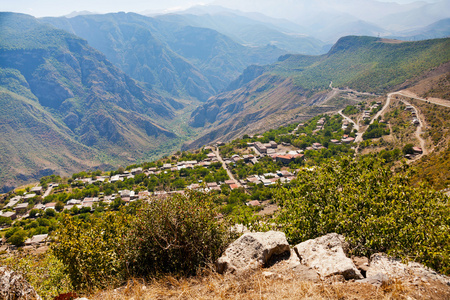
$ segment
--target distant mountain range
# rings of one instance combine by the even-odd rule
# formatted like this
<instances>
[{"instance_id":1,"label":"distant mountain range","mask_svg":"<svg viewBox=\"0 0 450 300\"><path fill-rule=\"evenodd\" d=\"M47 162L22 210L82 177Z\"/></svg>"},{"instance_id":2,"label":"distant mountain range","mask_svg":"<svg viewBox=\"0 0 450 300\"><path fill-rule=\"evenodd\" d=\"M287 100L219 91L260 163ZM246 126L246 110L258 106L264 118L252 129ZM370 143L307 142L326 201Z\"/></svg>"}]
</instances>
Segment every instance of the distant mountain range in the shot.
<instances>
[{"instance_id":1,"label":"distant mountain range","mask_svg":"<svg viewBox=\"0 0 450 300\"><path fill-rule=\"evenodd\" d=\"M406 4L371 0L350 0L346 1L328 0L309 1L305 0L292 1L288 0L273 1L269 0L249 0L245 1L231 0L217 0L214 5L197 6L177 13L197 25L215 29L221 32L221 19L235 15L259 22L263 22L265 27L270 23L272 29L276 24L276 30L314 38L328 44L334 44L340 37L350 35L366 35L388 37L400 36L401 32L420 30L440 20L450 18L450 0L444 0L433 2L418 1ZM439 35L433 33L422 35L420 39L442 38L450 35L450 30L441 30ZM252 32L246 27L241 25L242 29L238 28L225 34L243 37L245 31ZM294 51L303 54L319 54L303 51ZM403 37L413 39L414 33ZM284 49L281 45L286 45L285 41L280 43L280 47ZM238 25L242 20L235 18ZM191 15L196 15L194 19Z\"/></svg>"},{"instance_id":2,"label":"distant mountain range","mask_svg":"<svg viewBox=\"0 0 450 300\"><path fill-rule=\"evenodd\" d=\"M104 53L109 60L130 76L139 81L146 83L148 88L169 93L172 97L193 97L203 101L222 90L244 70L249 64L267 64L275 61L281 55L288 53L274 46L250 47L239 44L228 37L214 30L165 21L131 13L119 13L102 15L84 15L71 18L45 18L41 20L86 39L93 47Z\"/></svg>"},{"instance_id":3,"label":"distant mountain range","mask_svg":"<svg viewBox=\"0 0 450 300\"><path fill-rule=\"evenodd\" d=\"M102 15L81 12L69 17L37 19L28 15L0 12L0 137L0 189L6 190L21 183L53 173L64 175L87 169L115 167L168 154L186 142L185 148L201 146L212 141L231 139L242 134L279 126L295 120L303 120L317 114L338 109L344 102L329 102L330 82L336 87L349 87L362 91L381 93L413 81L416 76L450 60L448 39L407 43L371 37L345 37L332 46L309 34L312 29L291 21L267 17L261 14L226 10L220 7L200 7L177 14L150 17L132 13L118 13ZM326 21L311 25L329 39L349 31L372 35L384 29L373 23L337 12L338 19L323 17ZM448 19L419 28L397 31L399 38L441 36L448 32ZM422 6L416 4L410 6L410 11Z\"/></svg>"}]
</instances>

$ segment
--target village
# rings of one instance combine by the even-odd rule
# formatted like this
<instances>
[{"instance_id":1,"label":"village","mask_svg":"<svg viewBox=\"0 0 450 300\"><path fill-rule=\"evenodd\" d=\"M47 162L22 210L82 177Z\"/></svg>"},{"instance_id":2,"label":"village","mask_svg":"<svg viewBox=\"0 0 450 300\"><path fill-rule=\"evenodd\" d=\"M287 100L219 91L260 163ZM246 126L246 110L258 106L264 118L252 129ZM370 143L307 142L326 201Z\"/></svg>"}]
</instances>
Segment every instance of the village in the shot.
<instances>
[{"instance_id":1,"label":"village","mask_svg":"<svg viewBox=\"0 0 450 300\"><path fill-rule=\"evenodd\" d=\"M225 197L239 196L243 205L259 211L268 205L274 210L270 202L271 196L270 188L278 184L287 185L294 180L300 168L313 168L323 158L339 155L353 155L355 151L358 125L340 112L340 114L319 116L305 123L294 124L259 135L246 136L242 139L233 141L227 144L220 142L205 147L192 153L178 153L149 164L135 165L117 171L73 174L73 178L56 180L51 182L43 181L22 191L10 194L3 202L0 218L3 222L3 230L7 232L16 228L17 223L30 230L22 244L26 246L38 246L46 243L49 231L47 227L38 225L32 221L52 217L61 212L77 215L116 209L121 206L130 204L136 201L150 201L161 200L175 194L184 194L189 190L225 195L224 205L231 201ZM369 110L362 110L360 119L362 123L381 109L381 103L374 103ZM3 242L5 244L14 232L4 235ZM40 229L32 236L33 226ZM415 117L414 108L407 107ZM269 188L269 192L260 192ZM413 150L422 151L419 147Z\"/></svg>"}]
</instances>

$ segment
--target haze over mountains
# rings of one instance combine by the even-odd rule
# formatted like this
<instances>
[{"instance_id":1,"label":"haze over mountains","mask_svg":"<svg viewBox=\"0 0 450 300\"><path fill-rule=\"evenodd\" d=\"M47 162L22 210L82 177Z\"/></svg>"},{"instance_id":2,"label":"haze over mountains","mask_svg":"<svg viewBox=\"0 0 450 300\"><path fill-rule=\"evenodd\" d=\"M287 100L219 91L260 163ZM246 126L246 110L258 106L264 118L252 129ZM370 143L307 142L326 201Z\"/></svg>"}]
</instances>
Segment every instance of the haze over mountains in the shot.
<instances>
[{"instance_id":1,"label":"haze over mountains","mask_svg":"<svg viewBox=\"0 0 450 300\"><path fill-rule=\"evenodd\" d=\"M184 142L186 147L199 147L206 143L223 138L230 139L243 133L277 126L309 117L318 113L338 109L343 103L328 103L330 81L336 87L350 87L363 91L382 93L413 80L417 76L450 60L448 39L412 43L394 44L375 38L348 37L335 42L344 35L390 36L408 40L447 37L450 31L448 1L400 4L365 1L363 10L361 2L350 1L295 1L257 1L252 12L244 12L252 1L236 2L217 2L210 6L197 6L177 13L149 16L133 13L92 14L88 10L65 17L35 18L25 14L0 13L0 97L2 114L0 118L0 186L6 190L21 183L53 173L64 175L88 168L107 168L156 157L179 149ZM239 8L243 11L223 7Z\"/></svg>"}]
</instances>

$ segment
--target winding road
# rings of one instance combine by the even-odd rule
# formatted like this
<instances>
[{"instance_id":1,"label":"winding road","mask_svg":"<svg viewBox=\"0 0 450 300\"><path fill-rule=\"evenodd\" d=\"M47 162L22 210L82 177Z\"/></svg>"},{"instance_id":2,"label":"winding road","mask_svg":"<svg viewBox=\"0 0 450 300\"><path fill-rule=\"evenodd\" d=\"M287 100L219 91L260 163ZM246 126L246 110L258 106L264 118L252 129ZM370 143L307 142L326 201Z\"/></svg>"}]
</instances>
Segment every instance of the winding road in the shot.
<instances>
[{"instance_id":1,"label":"winding road","mask_svg":"<svg viewBox=\"0 0 450 300\"><path fill-rule=\"evenodd\" d=\"M353 128L357 130L355 141L355 143L362 141L362 133L360 133L360 126L350 118L343 114L343 110L340 110L338 113L345 119L349 122L353 124Z\"/></svg>"}]
</instances>

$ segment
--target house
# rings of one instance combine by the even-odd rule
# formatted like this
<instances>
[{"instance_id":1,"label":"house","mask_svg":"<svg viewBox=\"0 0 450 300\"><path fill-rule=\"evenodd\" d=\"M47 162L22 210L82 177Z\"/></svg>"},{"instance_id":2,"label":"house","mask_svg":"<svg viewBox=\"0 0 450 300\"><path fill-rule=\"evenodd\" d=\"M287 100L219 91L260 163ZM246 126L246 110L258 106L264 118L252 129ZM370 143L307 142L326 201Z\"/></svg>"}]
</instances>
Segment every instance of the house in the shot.
<instances>
[{"instance_id":1,"label":"house","mask_svg":"<svg viewBox=\"0 0 450 300\"><path fill-rule=\"evenodd\" d=\"M270 141L269 143L269 147L273 149L277 149L278 145L275 141Z\"/></svg>"},{"instance_id":2,"label":"house","mask_svg":"<svg viewBox=\"0 0 450 300\"><path fill-rule=\"evenodd\" d=\"M14 197L10 199L8 204L5 205L5 208L13 207L14 205L22 199L23 198L19 196L15 196L17 197Z\"/></svg>"},{"instance_id":3,"label":"house","mask_svg":"<svg viewBox=\"0 0 450 300\"><path fill-rule=\"evenodd\" d=\"M35 193L39 195L41 195L43 190L42 186L37 186L30 189L31 194L32 193Z\"/></svg>"},{"instance_id":4,"label":"house","mask_svg":"<svg viewBox=\"0 0 450 300\"><path fill-rule=\"evenodd\" d=\"M314 150L318 150L324 148L322 145L323 144L317 143L313 143L312 146Z\"/></svg>"},{"instance_id":5,"label":"house","mask_svg":"<svg viewBox=\"0 0 450 300\"><path fill-rule=\"evenodd\" d=\"M423 150L419 147L413 147L413 150L415 154L422 154L423 152Z\"/></svg>"},{"instance_id":6,"label":"house","mask_svg":"<svg viewBox=\"0 0 450 300\"><path fill-rule=\"evenodd\" d=\"M163 164L162 168L160 169L164 169L162 170L167 169L168 169L172 168L171 164Z\"/></svg>"},{"instance_id":7,"label":"house","mask_svg":"<svg viewBox=\"0 0 450 300\"><path fill-rule=\"evenodd\" d=\"M403 110L408 111L415 111L414 107L410 105L406 106L407 107Z\"/></svg>"},{"instance_id":8,"label":"house","mask_svg":"<svg viewBox=\"0 0 450 300\"><path fill-rule=\"evenodd\" d=\"M255 146L256 150L260 152L261 153L267 153L267 149L265 145L260 142L255 142Z\"/></svg>"},{"instance_id":9,"label":"house","mask_svg":"<svg viewBox=\"0 0 450 300\"><path fill-rule=\"evenodd\" d=\"M211 152L212 153L209 153L208 152L207 157L211 159L216 157L216 155L215 154Z\"/></svg>"},{"instance_id":10,"label":"house","mask_svg":"<svg viewBox=\"0 0 450 300\"><path fill-rule=\"evenodd\" d=\"M81 200L74 199L70 199L72 200L67 201L67 205L72 205L81 204Z\"/></svg>"},{"instance_id":11,"label":"house","mask_svg":"<svg viewBox=\"0 0 450 300\"><path fill-rule=\"evenodd\" d=\"M24 195L24 197L22 198L27 199L33 198L37 196L35 193L32 193Z\"/></svg>"},{"instance_id":12,"label":"house","mask_svg":"<svg viewBox=\"0 0 450 300\"><path fill-rule=\"evenodd\" d=\"M53 202L45 204L45 210L50 209L55 209L56 205L56 202Z\"/></svg>"},{"instance_id":13,"label":"house","mask_svg":"<svg viewBox=\"0 0 450 300\"><path fill-rule=\"evenodd\" d=\"M218 187L218 184L215 182L210 182L212 183L207 183L207 187L209 188Z\"/></svg>"},{"instance_id":14,"label":"house","mask_svg":"<svg viewBox=\"0 0 450 300\"><path fill-rule=\"evenodd\" d=\"M119 175L115 175L111 177L110 181L113 183L119 181L124 179L119 176Z\"/></svg>"},{"instance_id":15,"label":"house","mask_svg":"<svg viewBox=\"0 0 450 300\"><path fill-rule=\"evenodd\" d=\"M257 162L258 164L258 161L256 157L252 158L251 157L250 161L254 166Z\"/></svg>"},{"instance_id":16,"label":"house","mask_svg":"<svg viewBox=\"0 0 450 300\"><path fill-rule=\"evenodd\" d=\"M198 184L191 184L191 185L187 187L188 189L195 190L200 189L200 185Z\"/></svg>"},{"instance_id":17,"label":"house","mask_svg":"<svg viewBox=\"0 0 450 300\"><path fill-rule=\"evenodd\" d=\"M262 204L257 200L252 200L254 201L250 201L246 203L247 206L251 206L254 207L259 206Z\"/></svg>"},{"instance_id":18,"label":"house","mask_svg":"<svg viewBox=\"0 0 450 300\"><path fill-rule=\"evenodd\" d=\"M412 124L416 125L420 125L420 121L416 118L415 117L412 121Z\"/></svg>"},{"instance_id":19,"label":"house","mask_svg":"<svg viewBox=\"0 0 450 300\"><path fill-rule=\"evenodd\" d=\"M233 180L226 180L225 183L226 184L228 185L235 184L235 181Z\"/></svg>"},{"instance_id":20,"label":"house","mask_svg":"<svg viewBox=\"0 0 450 300\"><path fill-rule=\"evenodd\" d=\"M344 143L351 143L355 141L355 138L351 137L346 137L348 138L343 138L341 141Z\"/></svg>"},{"instance_id":21,"label":"house","mask_svg":"<svg viewBox=\"0 0 450 300\"><path fill-rule=\"evenodd\" d=\"M144 170L140 167L138 168L131 169L131 173L134 175L138 175L142 173L143 171Z\"/></svg>"},{"instance_id":22,"label":"house","mask_svg":"<svg viewBox=\"0 0 450 300\"><path fill-rule=\"evenodd\" d=\"M330 142L334 144L340 144L340 141L335 139L331 139Z\"/></svg>"},{"instance_id":23,"label":"house","mask_svg":"<svg viewBox=\"0 0 450 300\"><path fill-rule=\"evenodd\" d=\"M238 185L233 183L234 184L231 184L229 185L231 189L236 189L240 187Z\"/></svg>"},{"instance_id":24,"label":"house","mask_svg":"<svg viewBox=\"0 0 450 300\"><path fill-rule=\"evenodd\" d=\"M9 218L12 220L15 220L17 216L15 212L4 212L4 213L0 215L0 216L4 217Z\"/></svg>"},{"instance_id":25,"label":"house","mask_svg":"<svg viewBox=\"0 0 450 300\"><path fill-rule=\"evenodd\" d=\"M48 234L41 234L39 235L35 235L32 237L25 240L25 245L29 246L34 245L44 244L47 240L48 236Z\"/></svg>"},{"instance_id":26,"label":"house","mask_svg":"<svg viewBox=\"0 0 450 300\"><path fill-rule=\"evenodd\" d=\"M301 158L305 155L303 154L287 154L285 155L280 155L276 157L276 162L280 162L284 164L288 164L297 158Z\"/></svg>"},{"instance_id":27,"label":"house","mask_svg":"<svg viewBox=\"0 0 450 300\"><path fill-rule=\"evenodd\" d=\"M40 203L36 204L34 208L37 209L41 210L45 210L46 206L43 204Z\"/></svg>"},{"instance_id":28,"label":"house","mask_svg":"<svg viewBox=\"0 0 450 300\"><path fill-rule=\"evenodd\" d=\"M28 203L22 203L15 206L17 207L14 208L17 214L22 214L26 213L28 207Z\"/></svg>"},{"instance_id":29,"label":"house","mask_svg":"<svg viewBox=\"0 0 450 300\"><path fill-rule=\"evenodd\" d=\"M263 186L268 186L274 183L269 179L261 179L261 182L265 185Z\"/></svg>"}]
</instances>

